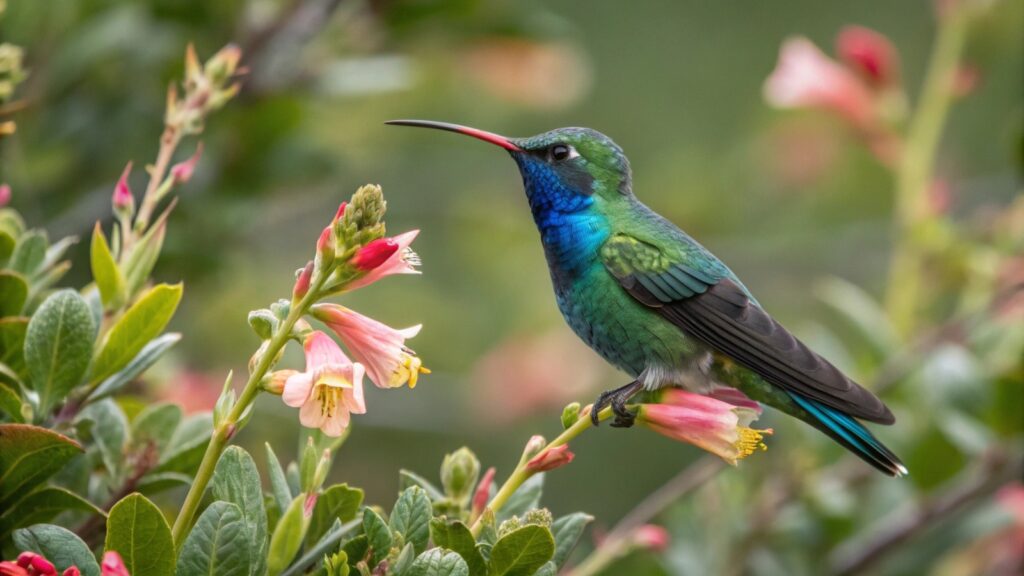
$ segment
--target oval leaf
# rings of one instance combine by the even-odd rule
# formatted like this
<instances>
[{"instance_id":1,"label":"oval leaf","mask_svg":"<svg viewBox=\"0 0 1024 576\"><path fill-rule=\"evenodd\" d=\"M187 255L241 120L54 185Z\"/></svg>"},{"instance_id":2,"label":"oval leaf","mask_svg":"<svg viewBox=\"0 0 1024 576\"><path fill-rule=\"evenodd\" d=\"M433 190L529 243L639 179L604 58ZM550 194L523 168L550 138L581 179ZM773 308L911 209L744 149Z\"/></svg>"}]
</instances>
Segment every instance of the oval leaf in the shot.
<instances>
[{"instance_id":1,"label":"oval leaf","mask_svg":"<svg viewBox=\"0 0 1024 576\"><path fill-rule=\"evenodd\" d=\"M128 420L121 407L111 399L105 399L99 402L91 404L84 409L76 419L76 424L85 423L84 427L98 448L105 467L112 478L118 478L121 472L126 447L129 439Z\"/></svg>"},{"instance_id":2,"label":"oval leaf","mask_svg":"<svg viewBox=\"0 0 1024 576\"><path fill-rule=\"evenodd\" d=\"M23 495L31 488L43 482L58 470L74 456L83 451L78 443L62 435L44 428L23 424L0 424L0 509L6 510L8 504Z\"/></svg>"},{"instance_id":3,"label":"oval leaf","mask_svg":"<svg viewBox=\"0 0 1024 576\"><path fill-rule=\"evenodd\" d=\"M93 232L90 251L92 274L106 310L113 310L118 308L124 303L127 291L124 277L113 256L99 222L97 222Z\"/></svg>"},{"instance_id":4,"label":"oval leaf","mask_svg":"<svg viewBox=\"0 0 1024 576\"><path fill-rule=\"evenodd\" d=\"M59 526L44 524L39 524L14 531L13 539L19 549L35 552L45 557L51 561L59 573L75 565L83 576L100 576L100 568L87 545L76 535L70 531Z\"/></svg>"},{"instance_id":5,"label":"oval leaf","mask_svg":"<svg viewBox=\"0 0 1024 576\"><path fill-rule=\"evenodd\" d=\"M304 514L306 494L301 494L294 499L278 522L270 541L267 563L269 576L276 576L284 571L295 557L299 550L309 524L309 517Z\"/></svg>"},{"instance_id":6,"label":"oval leaf","mask_svg":"<svg viewBox=\"0 0 1024 576\"><path fill-rule=\"evenodd\" d=\"M24 374L25 363L24 356L24 343L29 319L25 317L10 317L0 319L0 362L6 365L17 374Z\"/></svg>"},{"instance_id":7,"label":"oval leaf","mask_svg":"<svg viewBox=\"0 0 1024 576\"><path fill-rule=\"evenodd\" d=\"M199 518L183 544L177 567L176 576L248 576L251 569L252 548L251 535L239 507L229 502L216 501L207 508Z\"/></svg>"},{"instance_id":8,"label":"oval leaf","mask_svg":"<svg viewBox=\"0 0 1024 576\"><path fill-rule=\"evenodd\" d=\"M130 307L111 329L107 335L97 355L91 378L91 382L99 382L123 368L138 355L145 345L158 336L173 316L182 295L182 284L173 285L161 284L152 288Z\"/></svg>"},{"instance_id":9,"label":"oval leaf","mask_svg":"<svg viewBox=\"0 0 1024 576\"><path fill-rule=\"evenodd\" d=\"M457 553L466 561L470 576L485 576L487 572L487 566L485 560L477 547L477 543L470 530L465 524L459 521L448 522L443 518L434 518L431 522L431 533L435 546L451 550Z\"/></svg>"},{"instance_id":10,"label":"oval leaf","mask_svg":"<svg viewBox=\"0 0 1024 576\"><path fill-rule=\"evenodd\" d=\"M593 516L578 512L560 518L552 523L551 529L557 546L552 560L559 569L565 562L577 544L587 525L593 520Z\"/></svg>"},{"instance_id":11,"label":"oval leaf","mask_svg":"<svg viewBox=\"0 0 1024 576\"><path fill-rule=\"evenodd\" d=\"M175 571L175 558L173 541L170 529L163 515L155 505L139 493L134 493L119 501L109 512L105 545L105 550L119 552L130 574L144 574L148 576L172 576Z\"/></svg>"},{"instance_id":12,"label":"oval leaf","mask_svg":"<svg viewBox=\"0 0 1024 576\"><path fill-rule=\"evenodd\" d=\"M212 492L215 499L235 504L240 510L252 543L250 549L252 557L249 563L253 568L253 574L263 574L266 569L265 565L267 550L267 518L259 474L252 458L245 450L237 446L230 446L223 453L217 463L212 482Z\"/></svg>"},{"instance_id":13,"label":"oval leaf","mask_svg":"<svg viewBox=\"0 0 1024 576\"><path fill-rule=\"evenodd\" d=\"M426 548L429 537L429 525L432 515L432 504L424 489L417 486L411 486L401 493L391 514L390 521L391 529L403 536L405 542L412 543L417 554L422 553Z\"/></svg>"},{"instance_id":14,"label":"oval leaf","mask_svg":"<svg viewBox=\"0 0 1024 576\"><path fill-rule=\"evenodd\" d=\"M181 339L181 335L177 333L167 333L148 342L138 354L122 369L104 380L89 396L89 400L93 401L115 393L140 375L162 357L164 353Z\"/></svg>"},{"instance_id":15,"label":"oval leaf","mask_svg":"<svg viewBox=\"0 0 1024 576\"><path fill-rule=\"evenodd\" d=\"M0 271L0 317L16 316L21 313L28 296L28 285L25 279L19 274L8 270Z\"/></svg>"},{"instance_id":16,"label":"oval leaf","mask_svg":"<svg viewBox=\"0 0 1024 576\"><path fill-rule=\"evenodd\" d=\"M65 397L70 390L80 383L89 363L92 353L96 327L87 303L78 293L71 290L61 290L50 295L41 305L29 322L25 338L24 353L29 375L29 384L39 395L39 414L47 415L54 404Z\"/></svg>"},{"instance_id":17,"label":"oval leaf","mask_svg":"<svg viewBox=\"0 0 1024 576\"><path fill-rule=\"evenodd\" d=\"M422 554L414 560L405 576L469 576L469 570L466 563L458 553L436 548Z\"/></svg>"},{"instance_id":18,"label":"oval leaf","mask_svg":"<svg viewBox=\"0 0 1024 576\"><path fill-rule=\"evenodd\" d=\"M321 494L317 501L307 537L307 544L317 543L337 519L343 523L348 522L355 518L363 501L364 495L363 490L356 488L351 488L346 484L338 484L330 487Z\"/></svg>"},{"instance_id":19,"label":"oval leaf","mask_svg":"<svg viewBox=\"0 0 1024 576\"><path fill-rule=\"evenodd\" d=\"M393 538L390 529L385 521L373 510L368 508L363 511L363 526L367 541L372 553L371 560L371 566L375 566L388 555L393 543ZM350 554L350 558L355 557Z\"/></svg>"},{"instance_id":20,"label":"oval leaf","mask_svg":"<svg viewBox=\"0 0 1024 576\"><path fill-rule=\"evenodd\" d=\"M48 242L45 233L41 231L33 230L24 234L19 238L11 257L9 264L9 268L28 276L35 272L41 265L46 255Z\"/></svg>"},{"instance_id":21,"label":"oval leaf","mask_svg":"<svg viewBox=\"0 0 1024 576\"><path fill-rule=\"evenodd\" d=\"M550 531L545 527L537 525L528 525L507 534L499 539L491 550L489 576L530 576L553 557L555 549L554 539Z\"/></svg>"},{"instance_id":22,"label":"oval leaf","mask_svg":"<svg viewBox=\"0 0 1024 576\"><path fill-rule=\"evenodd\" d=\"M70 510L81 511L105 516L104 512L87 500L78 495L63 488L55 487L48 487L37 491L22 499L2 513L0 517L0 540L16 528L49 521L59 513Z\"/></svg>"}]
</instances>

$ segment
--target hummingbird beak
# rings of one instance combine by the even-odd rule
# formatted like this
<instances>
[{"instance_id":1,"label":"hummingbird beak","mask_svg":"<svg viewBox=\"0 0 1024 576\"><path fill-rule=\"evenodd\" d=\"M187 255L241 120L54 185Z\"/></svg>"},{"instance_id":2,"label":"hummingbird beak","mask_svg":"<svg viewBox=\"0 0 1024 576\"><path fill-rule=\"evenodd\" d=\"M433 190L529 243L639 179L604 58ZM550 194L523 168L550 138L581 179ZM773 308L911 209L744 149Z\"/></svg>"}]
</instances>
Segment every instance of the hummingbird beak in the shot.
<instances>
[{"instance_id":1,"label":"hummingbird beak","mask_svg":"<svg viewBox=\"0 0 1024 576\"><path fill-rule=\"evenodd\" d=\"M496 134L473 128L450 123L421 120L393 120L384 122L389 125L409 126L430 128L448 131L470 136L477 139L494 144L510 151L517 152L522 152L523 150L512 142L509 138Z\"/></svg>"}]
</instances>

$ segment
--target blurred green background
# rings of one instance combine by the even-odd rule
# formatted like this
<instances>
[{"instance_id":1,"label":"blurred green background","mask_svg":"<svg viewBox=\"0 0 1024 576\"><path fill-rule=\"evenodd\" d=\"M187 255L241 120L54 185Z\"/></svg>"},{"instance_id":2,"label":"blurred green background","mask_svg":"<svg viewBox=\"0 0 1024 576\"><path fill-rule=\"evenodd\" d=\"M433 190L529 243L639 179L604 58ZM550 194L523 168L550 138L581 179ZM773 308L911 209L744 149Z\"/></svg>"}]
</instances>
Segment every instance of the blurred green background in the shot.
<instances>
[{"instance_id":1,"label":"blurred green background","mask_svg":"<svg viewBox=\"0 0 1024 576\"><path fill-rule=\"evenodd\" d=\"M936 31L931 2L784 2L390 1L9 0L1 38L24 47L30 77L20 91L29 106L17 114L18 133L0 143L0 179L14 188L14 206L53 237L71 234L84 238L96 220L110 220L110 192L127 159L142 165L155 156L166 86L181 74L181 54L190 41L204 58L231 41L242 46L249 72L242 96L209 121L202 161L173 215L158 280L184 280L187 294L172 326L186 338L139 393L210 407L228 370L241 374L258 341L245 323L246 312L289 294L294 271L312 256L314 240L339 203L364 182L380 183L389 201L389 231L418 228L423 276L391 278L344 300L348 305L393 325L425 324L413 345L432 371L413 392L367 389L369 409L339 455L332 477L365 487L369 502L391 502L402 466L432 478L443 454L466 443L502 476L513 467L523 443L532 433L557 434L560 407L625 381L573 338L554 305L540 247L513 162L491 146L445 134L386 127L384 120L403 117L453 121L519 137L566 125L591 126L615 138L631 158L636 194L722 257L780 320L849 371L866 378L874 366L819 298L825 278L844 278L878 299L884 291L891 241L892 177L841 123L825 115L773 110L763 101L762 86L786 37L804 34L830 53L836 32L848 23L869 26L890 37L901 53L903 78L913 99ZM777 430L768 450L725 472L710 490L724 497L711 511L707 493L664 517L677 543L663 560L642 559L629 570L677 573L792 573L813 568L831 546L961 473L976 454L962 439L964 426L982 435L974 447L1004 437L1019 452L1022 404L1020 329L1003 351L1019 368L995 372L966 345L944 348L887 395L900 424L878 433L909 464L913 476L901 482L876 477L849 490L816 483L765 532L748 532L754 495L782 471L817 470L838 459L841 451L813 432L768 413L762 420ZM1024 124L1024 1L997 1L972 27L965 57L980 78L974 93L956 103L940 149L937 176L949 185L951 217L980 236L1021 192L1021 135ZM587 510L604 529L701 454L638 428L626 432L603 427L574 443L577 461L549 477L545 502L557 513ZM239 441L252 446L268 439L285 459L295 443L298 418L275 398L267 397ZM887 570L907 574L938 561L954 539L938 527L911 558L894 557ZM70 285L88 282L86 245L79 243ZM742 541L749 548L743 560L721 564ZM934 325L954 312L952 306L934 311ZM948 413L972 423L950 430ZM763 560L761 544L778 558Z\"/></svg>"}]
</instances>

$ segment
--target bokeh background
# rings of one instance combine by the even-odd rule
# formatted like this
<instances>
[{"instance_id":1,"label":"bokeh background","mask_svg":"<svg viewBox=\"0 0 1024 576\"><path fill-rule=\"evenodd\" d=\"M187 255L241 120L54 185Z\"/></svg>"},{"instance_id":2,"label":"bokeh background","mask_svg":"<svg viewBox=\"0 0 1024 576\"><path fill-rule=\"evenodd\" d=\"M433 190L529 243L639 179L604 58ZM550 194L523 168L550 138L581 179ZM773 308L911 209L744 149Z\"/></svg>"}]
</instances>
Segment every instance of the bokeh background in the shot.
<instances>
[{"instance_id":1,"label":"bokeh background","mask_svg":"<svg viewBox=\"0 0 1024 576\"><path fill-rule=\"evenodd\" d=\"M784 324L867 383L904 345L872 319L871 299L884 295L892 242L893 176L842 123L826 114L778 111L765 103L761 90L785 38L799 33L830 52L835 35L846 24L866 25L890 37L901 53L903 78L913 102L937 30L931 2L705 2L232 0L9 0L1 38L24 47L29 78L20 90L29 105L17 114L18 132L0 145L0 178L15 189L14 205L52 237L87 234L95 221L109 219L110 192L126 161L148 162L155 153L167 83L181 74L181 55L188 41L205 57L230 41L242 46L249 71L241 97L209 121L202 161L172 217L157 279L185 281L186 295L173 326L185 339L137 390L140 397L179 400L196 409L210 408L229 369L241 374L258 341L245 322L246 313L289 294L294 271L311 256L316 236L340 202L364 182L380 183L389 201L389 230L419 229L423 276L393 278L351 296L345 303L393 325L425 324L413 345L433 372L411 392L368 390L369 409L339 455L332 476L366 488L369 502L391 502L402 467L433 478L444 454L466 444L502 475L512 468L530 434L557 435L560 408L572 400L585 402L625 380L574 339L555 308L543 258L514 164L498 149L454 135L383 126L385 120L402 117L447 120L518 137L568 125L591 126L613 137L630 155L637 195L721 256ZM1023 317L995 319L989 339L950 338L919 354L886 393L899 424L878 434L905 458L913 474L901 482L869 475L814 432L769 413L761 420L776 429L769 451L745 461L660 516L674 543L662 557L635 555L612 567L620 573L767 574L821 573L829 554L892 521L892 513L939 495L967 475L988 474L991 451L1018 459L1024 418ZM1021 189L1024 118L1024 1L1003 0L973 22L965 52L977 85L955 105L940 147L937 175L944 182L943 211L973 241L996 244L994 266L1021 265ZM595 515L598 534L701 455L697 449L639 430L600 428L574 442L577 461L547 478L546 504L558 514L581 509ZM888 574L968 574L983 539L1013 524L1004 491L992 487L955 515L944 516L873 568ZM298 428L294 412L267 396L238 441L254 447L268 439L285 459L294 449ZM921 327L930 330L963 312L957 286L969 286L970 272L953 265ZM88 282L87 247L79 243L70 284ZM1007 228L1011 244L990 237Z\"/></svg>"}]
</instances>

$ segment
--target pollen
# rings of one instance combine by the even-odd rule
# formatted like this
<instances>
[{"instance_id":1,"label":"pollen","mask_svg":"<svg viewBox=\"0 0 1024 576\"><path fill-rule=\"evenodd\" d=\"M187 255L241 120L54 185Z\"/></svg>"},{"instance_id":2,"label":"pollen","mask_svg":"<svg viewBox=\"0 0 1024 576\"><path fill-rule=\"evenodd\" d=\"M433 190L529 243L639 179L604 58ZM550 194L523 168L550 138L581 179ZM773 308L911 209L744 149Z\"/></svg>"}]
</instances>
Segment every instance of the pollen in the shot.
<instances>
[{"instance_id":1,"label":"pollen","mask_svg":"<svg viewBox=\"0 0 1024 576\"><path fill-rule=\"evenodd\" d=\"M758 450L767 450L767 446L763 441L763 436L773 434L773 429L758 430L744 427L738 428L739 438L736 443L736 447L738 452L737 459L741 459L751 455Z\"/></svg>"}]
</instances>

